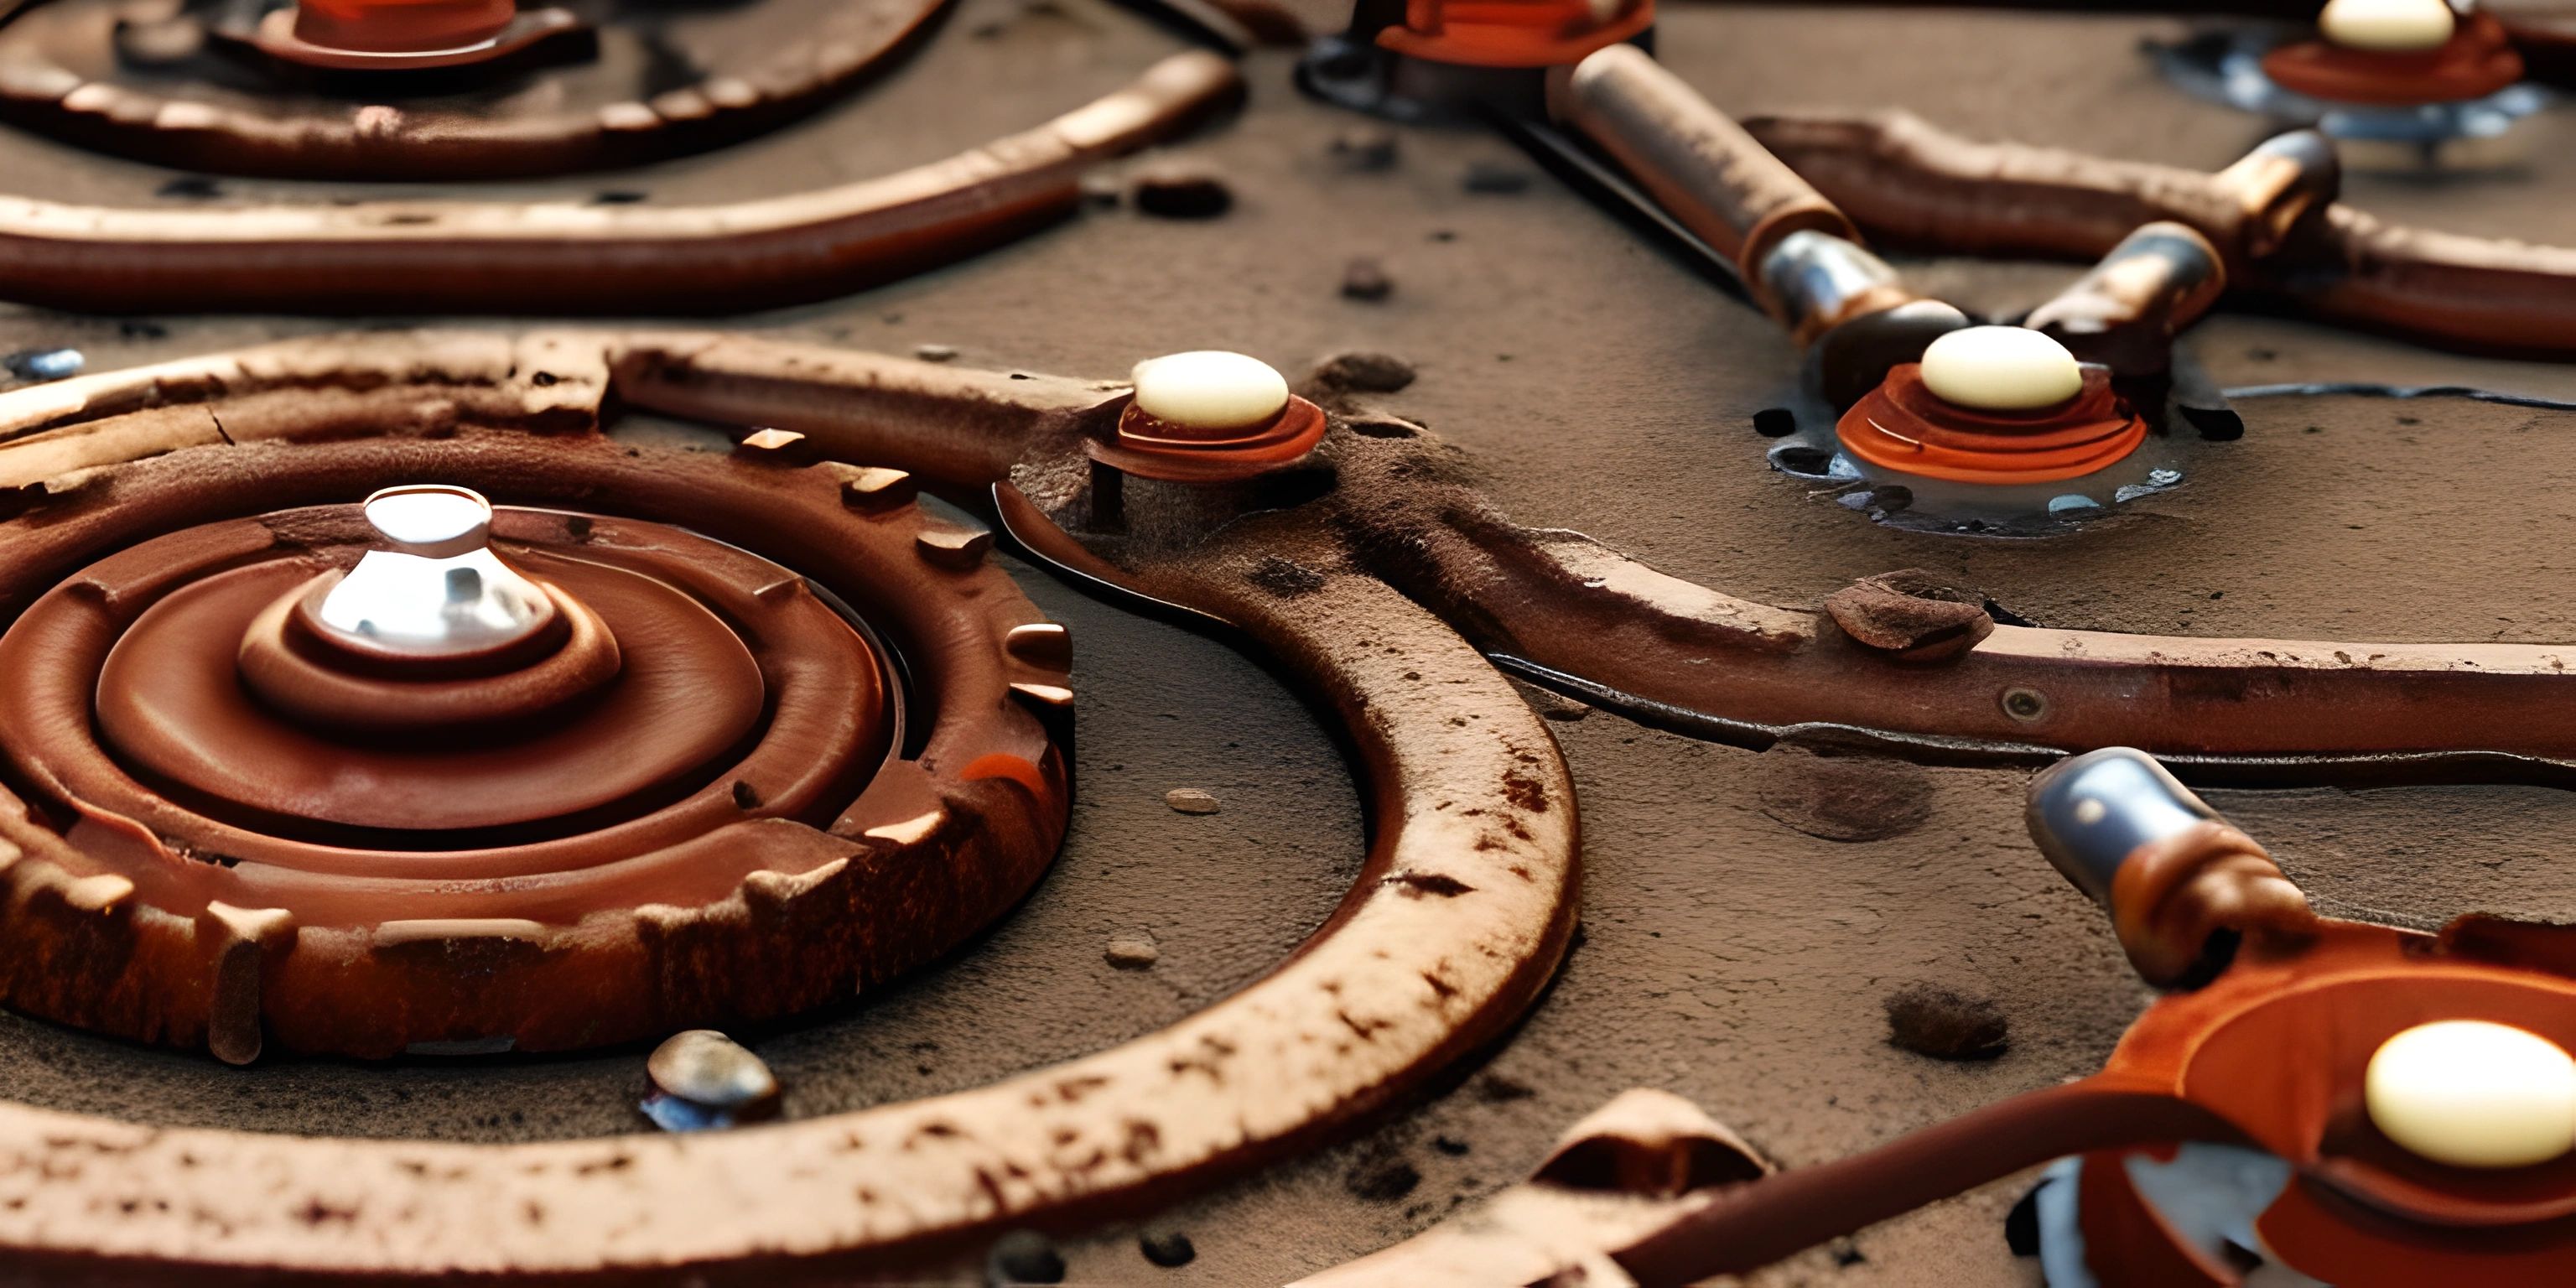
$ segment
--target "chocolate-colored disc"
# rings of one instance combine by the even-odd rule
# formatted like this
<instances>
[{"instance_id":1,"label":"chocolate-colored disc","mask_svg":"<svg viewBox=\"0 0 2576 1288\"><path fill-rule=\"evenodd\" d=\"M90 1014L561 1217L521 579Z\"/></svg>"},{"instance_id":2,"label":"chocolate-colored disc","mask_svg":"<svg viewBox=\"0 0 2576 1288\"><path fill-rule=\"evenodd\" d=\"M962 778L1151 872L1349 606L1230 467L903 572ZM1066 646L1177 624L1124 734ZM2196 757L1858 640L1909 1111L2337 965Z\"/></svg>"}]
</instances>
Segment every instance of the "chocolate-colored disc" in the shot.
<instances>
[{"instance_id":1,"label":"chocolate-colored disc","mask_svg":"<svg viewBox=\"0 0 2576 1288\"><path fill-rule=\"evenodd\" d=\"M602 615L625 656L623 672L583 709L550 717L539 728L509 727L481 736L324 734L263 706L240 679L235 659L249 625L267 608L311 579L300 561L276 561L228 572L177 590L139 618L111 652L98 685L97 718L108 745L147 778L174 787L208 814L289 832L310 821L411 833L503 827L657 801L704 780L711 765L751 734L765 706L762 676L749 651L713 613L668 585L614 567L539 556L524 563Z\"/></svg>"}]
</instances>

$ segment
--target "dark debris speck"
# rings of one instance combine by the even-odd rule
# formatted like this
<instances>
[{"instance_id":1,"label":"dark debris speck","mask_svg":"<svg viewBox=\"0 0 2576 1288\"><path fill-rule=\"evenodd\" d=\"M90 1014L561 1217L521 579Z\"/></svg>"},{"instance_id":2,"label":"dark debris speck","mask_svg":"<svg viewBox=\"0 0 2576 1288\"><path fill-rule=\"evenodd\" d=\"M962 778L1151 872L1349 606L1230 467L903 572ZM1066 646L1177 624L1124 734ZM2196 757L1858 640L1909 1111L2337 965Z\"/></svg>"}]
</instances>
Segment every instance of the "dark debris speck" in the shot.
<instances>
[{"instance_id":1,"label":"dark debris speck","mask_svg":"<svg viewBox=\"0 0 2576 1288\"><path fill-rule=\"evenodd\" d=\"M1161 1229L1149 1229L1139 1234L1139 1250L1147 1260L1158 1267L1175 1268L1189 1264L1197 1256L1194 1244L1186 1234L1175 1230Z\"/></svg>"},{"instance_id":2,"label":"dark debris speck","mask_svg":"<svg viewBox=\"0 0 2576 1288\"><path fill-rule=\"evenodd\" d=\"M987 1258L986 1280L990 1288L1007 1288L1014 1285L1049 1285L1063 1283L1066 1273L1066 1263L1054 1243L1043 1234L1027 1230L1016 1230L1005 1234L994 1244Z\"/></svg>"}]
</instances>

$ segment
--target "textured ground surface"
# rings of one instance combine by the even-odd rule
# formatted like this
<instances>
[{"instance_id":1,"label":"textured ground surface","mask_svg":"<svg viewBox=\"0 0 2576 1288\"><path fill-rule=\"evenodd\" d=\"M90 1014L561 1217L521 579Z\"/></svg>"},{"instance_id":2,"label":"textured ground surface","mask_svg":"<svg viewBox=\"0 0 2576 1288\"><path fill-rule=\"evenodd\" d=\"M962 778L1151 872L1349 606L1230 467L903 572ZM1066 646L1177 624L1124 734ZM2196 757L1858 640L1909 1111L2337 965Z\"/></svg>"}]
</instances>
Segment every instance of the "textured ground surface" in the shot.
<instances>
[{"instance_id":1,"label":"textured ground surface","mask_svg":"<svg viewBox=\"0 0 2576 1288\"><path fill-rule=\"evenodd\" d=\"M1107 205L1026 243L861 297L727 324L875 348L952 344L964 362L1104 375L1161 350L1238 347L1292 370L1341 347L1385 348L1417 363L1420 382L1385 403L1463 447L1517 518L1588 531L1675 572L1748 597L1805 605L1857 576L1918 564L1953 575L2044 626L2362 640L2576 640L2562 532L2576 507L2576 417L2469 403L2290 398L2250 405L2244 441L2192 447L2192 483L2134 515L2049 544L1940 540L1877 529L1765 469L1748 417L1792 371L1792 350L1767 324L1483 134L1407 132L1392 171L1345 173L1329 145L1353 120L1298 98L1279 54L1262 54L1247 115L1173 151L1222 172L1237 200L1224 218L1182 224ZM1547 1000L1498 1054L1365 1134L1168 1214L1200 1250L1190 1268L1157 1272L1115 1231L1072 1249L1077 1282L1272 1283L1399 1239L1526 1170L1560 1127L1627 1086L1658 1085L1697 1100L1790 1166L1844 1154L1978 1104L2094 1069L2142 999L2107 933L2024 838L2018 773L1887 766L1885 790L1921 797L1921 823L1896 836L1839 843L1798 830L1803 756L1700 744L1548 700L1579 783L1587 844L1585 939ZM1220 648L1028 578L1033 595L1076 632L1081 706L1080 813L1062 864L1030 904L958 959L851 1012L761 1039L806 1114L969 1084L1140 1033L1257 976L1328 913L1359 854L1357 799L1321 730L1261 671ZM2259 136L2247 121L2164 88L2134 47L2179 25L2146 18L1676 6L1663 27L1663 56L1733 110L1902 106L1958 131L2215 169ZM1176 41L1093 0L969 0L921 58L839 112L734 151L640 172L477 192L575 201L613 190L673 204L803 186L941 155L1068 107L1127 77ZM237 1072L0 1019L0 1085L21 1098L167 1121L489 1139L628 1130L634 1054L493 1068L281 1066ZM2231 792L2216 798L2320 897L2420 918L2485 907L2576 917L2576 797L2531 789ZM2267 319L2219 317L2196 340L2227 382L2330 378L2457 382L2576 396L2576 370L2469 359ZM1999 1236L2009 1185L1904 1218L1764 1276L1783 1285L2029 1284ZM2530 122L2533 164L2456 183L2356 178L2349 195L2380 215L2464 231L2576 241L2576 112ZM0 310L0 350L72 343L100 368L338 325L286 318L84 320ZM1918 981L1992 999L2011 1023L2011 1050L1993 1063L1945 1064L1888 1047L1881 999ZM173 175L0 135L0 188L147 205ZM2027 305L2073 276L2070 267L1941 262L1908 267L1971 308ZM1395 282L1385 302L1347 302L1336 289L1351 258L1376 258ZM1145 930L1161 949L1150 971L1108 968L1106 940ZM213 202L347 193L224 179ZM1469 192L1462 179L1479 163L1528 173L1521 192ZM1215 792L1221 813L1189 818L1161 802L1174 786Z\"/></svg>"}]
</instances>

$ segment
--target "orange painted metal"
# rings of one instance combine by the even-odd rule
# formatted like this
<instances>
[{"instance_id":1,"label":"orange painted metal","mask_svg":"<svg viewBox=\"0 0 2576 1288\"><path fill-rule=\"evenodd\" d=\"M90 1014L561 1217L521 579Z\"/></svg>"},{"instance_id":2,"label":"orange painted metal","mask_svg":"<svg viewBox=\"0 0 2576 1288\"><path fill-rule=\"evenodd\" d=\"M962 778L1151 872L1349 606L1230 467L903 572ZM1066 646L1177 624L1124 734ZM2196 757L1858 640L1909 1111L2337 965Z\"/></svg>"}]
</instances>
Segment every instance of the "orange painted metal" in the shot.
<instances>
[{"instance_id":1,"label":"orange painted metal","mask_svg":"<svg viewBox=\"0 0 2576 1288\"><path fill-rule=\"evenodd\" d=\"M2275 49L2263 59L2263 72L2281 86L2313 98L2346 103L2393 106L2466 101L2488 96L2523 79L2524 63L2503 26L2491 14L2475 10L2462 15L2452 38L2440 48L2418 53L2377 52L2345 48L2317 39Z\"/></svg>"},{"instance_id":2,"label":"orange painted metal","mask_svg":"<svg viewBox=\"0 0 2576 1288\"><path fill-rule=\"evenodd\" d=\"M1845 413L1836 430L1843 447L1857 457L1888 470L1925 477L1972 483L2034 483L2074 478L2095 472L2126 458L2145 438L2146 424L2112 389L2108 369L2087 368L2082 391L2063 405L2028 413L1978 411L1940 400L1923 382L1918 363L1894 366L1883 383Z\"/></svg>"},{"instance_id":3,"label":"orange painted metal","mask_svg":"<svg viewBox=\"0 0 2576 1288\"><path fill-rule=\"evenodd\" d=\"M2241 1129L2256 1145L2293 1163L2299 1175L2256 1226L2281 1260L2305 1274L2342 1284L2476 1283L2504 1288L2565 1284L2576 1267L2576 1154L2533 1167L2490 1171L2447 1167L2409 1154L2371 1126L2363 1104L2364 1076L2372 1055L2392 1036L2424 1023L2468 1019L2508 1024L2576 1048L2576 979L2518 962L2448 951L2431 935L2323 920L2311 939L2251 939L2236 965L2207 989L2164 997L2133 1026L2093 1085L2104 1091L2156 1091L2205 1107ZM2155 1263L2132 1239L2144 1228L2131 1224L2121 1246L2092 1249L2091 1262L2107 1288L2146 1288L2169 1283L2142 1269Z\"/></svg>"},{"instance_id":4,"label":"orange painted metal","mask_svg":"<svg viewBox=\"0 0 2576 1288\"><path fill-rule=\"evenodd\" d=\"M1087 447L1093 459L1139 477L1174 482L1211 484L1239 481L1291 465L1306 457L1323 439L1328 421L1319 406L1293 394L1284 408L1270 420L1256 426L1210 434L1150 416L1131 402L1120 412L1112 439L1091 441Z\"/></svg>"},{"instance_id":5,"label":"orange painted metal","mask_svg":"<svg viewBox=\"0 0 2576 1288\"><path fill-rule=\"evenodd\" d=\"M1384 28L1377 36L1379 45L1397 53L1430 61L1488 67L1529 68L1571 65L1597 49L1637 37L1653 26L1654 0L1626 0L1605 19L1587 0L1470 0L1461 4L1439 0L1408 0L1404 25Z\"/></svg>"}]
</instances>

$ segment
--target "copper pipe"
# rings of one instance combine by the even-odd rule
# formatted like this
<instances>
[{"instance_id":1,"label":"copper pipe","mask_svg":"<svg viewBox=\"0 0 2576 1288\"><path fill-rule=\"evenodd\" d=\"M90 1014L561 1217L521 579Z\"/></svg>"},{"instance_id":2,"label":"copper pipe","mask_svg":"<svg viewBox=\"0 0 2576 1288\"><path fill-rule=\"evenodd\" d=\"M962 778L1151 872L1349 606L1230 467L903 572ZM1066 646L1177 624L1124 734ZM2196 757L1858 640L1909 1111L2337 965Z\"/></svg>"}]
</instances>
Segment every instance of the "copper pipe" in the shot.
<instances>
[{"instance_id":1,"label":"copper pipe","mask_svg":"<svg viewBox=\"0 0 2576 1288\"><path fill-rule=\"evenodd\" d=\"M1078 206L1080 174L1098 161L1168 137L1239 96L1243 82L1231 61L1196 50L1166 58L1129 85L1028 132L894 175L786 196L691 208L405 202L196 211L105 210L24 198L0 199L0 298L85 312L205 311L655 313L722 311L809 301L947 262L1064 215Z\"/></svg>"},{"instance_id":2,"label":"copper pipe","mask_svg":"<svg viewBox=\"0 0 2576 1288\"><path fill-rule=\"evenodd\" d=\"M1613 44L1550 80L1550 112L1607 151L1672 215L1734 264L1739 275L1772 315L1796 329L1803 319L1786 315L1764 268L1770 253L1794 232L1811 231L1857 244L1860 236L1847 217L1727 116L1638 47Z\"/></svg>"},{"instance_id":3,"label":"copper pipe","mask_svg":"<svg viewBox=\"0 0 2576 1288\"><path fill-rule=\"evenodd\" d=\"M2202 235L2182 224L2162 221L2139 228L2087 273L2029 314L2023 324L2058 338L2083 361L2101 363L2123 378L2159 376L2169 370L2173 337L2199 319L2223 295L2228 277L2218 252Z\"/></svg>"},{"instance_id":4,"label":"copper pipe","mask_svg":"<svg viewBox=\"0 0 2576 1288\"><path fill-rule=\"evenodd\" d=\"M1946 253L2091 259L2107 254L2142 224L2167 219L2193 228L2222 252L2235 285L2323 321L2351 324L2431 344L2561 358L2576 357L2576 250L2399 227L2326 199L2331 173L2324 156L2301 135L2282 136L2217 175L2170 166L2110 160L2029 145L1972 143L1900 112L1866 117L1797 116L1750 119L1746 128L1878 238Z\"/></svg>"}]
</instances>

